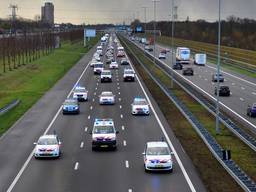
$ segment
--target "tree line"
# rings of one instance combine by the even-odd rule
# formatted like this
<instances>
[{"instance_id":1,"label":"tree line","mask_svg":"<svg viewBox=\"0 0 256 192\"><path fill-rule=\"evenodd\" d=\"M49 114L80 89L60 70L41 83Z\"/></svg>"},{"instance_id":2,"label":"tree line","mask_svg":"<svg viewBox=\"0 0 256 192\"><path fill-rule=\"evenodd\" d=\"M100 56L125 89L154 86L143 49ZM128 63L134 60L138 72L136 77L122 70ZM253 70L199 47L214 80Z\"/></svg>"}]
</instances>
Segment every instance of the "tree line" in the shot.
<instances>
[{"instance_id":1,"label":"tree line","mask_svg":"<svg viewBox=\"0 0 256 192\"><path fill-rule=\"evenodd\" d=\"M246 19L248 18L242 19L234 16L230 16L225 20L221 20L221 44L226 46L239 48L243 49L256 50L256 20L250 19ZM186 21L179 21L175 22L175 37L184 39L216 44L217 42L218 26L218 22L208 22L204 20L190 21L188 17ZM161 21L156 23L157 30L160 30L162 35L171 36L172 25L170 21ZM141 25L143 28L145 24L140 22L139 20L135 20L132 24L133 28L136 26ZM154 22L147 23L147 30L153 30Z\"/></svg>"}]
</instances>

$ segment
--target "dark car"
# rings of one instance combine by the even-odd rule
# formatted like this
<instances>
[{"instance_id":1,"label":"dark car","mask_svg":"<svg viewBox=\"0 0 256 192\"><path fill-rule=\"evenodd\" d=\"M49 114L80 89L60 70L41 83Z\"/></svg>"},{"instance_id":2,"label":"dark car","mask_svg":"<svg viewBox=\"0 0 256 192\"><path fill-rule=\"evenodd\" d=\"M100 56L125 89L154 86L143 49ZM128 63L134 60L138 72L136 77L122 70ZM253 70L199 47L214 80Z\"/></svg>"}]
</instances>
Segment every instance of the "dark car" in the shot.
<instances>
[{"instance_id":1,"label":"dark car","mask_svg":"<svg viewBox=\"0 0 256 192\"><path fill-rule=\"evenodd\" d=\"M129 65L129 61L126 59L122 59L121 61L121 65Z\"/></svg>"},{"instance_id":2,"label":"dark car","mask_svg":"<svg viewBox=\"0 0 256 192\"><path fill-rule=\"evenodd\" d=\"M182 64L177 62L177 63L174 64L172 68L175 70L182 70L183 68Z\"/></svg>"},{"instance_id":3,"label":"dark car","mask_svg":"<svg viewBox=\"0 0 256 192\"><path fill-rule=\"evenodd\" d=\"M217 82L218 80L218 74L213 74L212 76L212 80L213 82ZM224 77L220 72L219 77L219 82L224 82Z\"/></svg>"},{"instance_id":4,"label":"dark car","mask_svg":"<svg viewBox=\"0 0 256 192\"><path fill-rule=\"evenodd\" d=\"M194 73L193 68L188 67L188 68L183 69L182 74L184 75L188 75L193 76Z\"/></svg>"},{"instance_id":5,"label":"dark car","mask_svg":"<svg viewBox=\"0 0 256 192\"><path fill-rule=\"evenodd\" d=\"M219 89L219 96L230 96L230 90L228 86L220 86ZM215 87L215 95L217 95L217 87Z\"/></svg>"},{"instance_id":6,"label":"dark car","mask_svg":"<svg viewBox=\"0 0 256 192\"><path fill-rule=\"evenodd\" d=\"M252 106L248 106L247 111L247 115L251 117L256 117L256 104L255 102Z\"/></svg>"}]
</instances>

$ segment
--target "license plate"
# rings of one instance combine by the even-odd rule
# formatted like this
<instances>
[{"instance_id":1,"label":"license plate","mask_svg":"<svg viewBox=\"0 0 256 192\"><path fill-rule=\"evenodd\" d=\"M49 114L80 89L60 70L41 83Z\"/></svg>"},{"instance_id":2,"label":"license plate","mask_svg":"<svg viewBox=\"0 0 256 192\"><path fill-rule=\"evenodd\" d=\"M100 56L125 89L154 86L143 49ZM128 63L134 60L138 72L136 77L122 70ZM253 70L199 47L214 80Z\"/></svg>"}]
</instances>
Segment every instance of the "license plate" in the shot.
<instances>
[{"instance_id":1,"label":"license plate","mask_svg":"<svg viewBox=\"0 0 256 192\"><path fill-rule=\"evenodd\" d=\"M107 145L102 145L99 147L106 148L109 146Z\"/></svg>"},{"instance_id":2,"label":"license plate","mask_svg":"<svg viewBox=\"0 0 256 192\"><path fill-rule=\"evenodd\" d=\"M163 167L163 165L155 165L155 167Z\"/></svg>"}]
</instances>

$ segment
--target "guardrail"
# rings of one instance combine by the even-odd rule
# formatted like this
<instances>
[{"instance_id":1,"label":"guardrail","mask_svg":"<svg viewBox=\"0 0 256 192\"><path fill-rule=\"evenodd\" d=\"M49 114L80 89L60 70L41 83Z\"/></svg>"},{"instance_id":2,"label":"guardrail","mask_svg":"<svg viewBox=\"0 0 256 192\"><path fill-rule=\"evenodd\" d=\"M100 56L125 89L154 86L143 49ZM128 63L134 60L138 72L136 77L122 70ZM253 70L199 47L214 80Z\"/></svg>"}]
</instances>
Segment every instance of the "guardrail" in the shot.
<instances>
[{"instance_id":1,"label":"guardrail","mask_svg":"<svg viewBox=\"0 0 256 192\"><path fill-rule=\"evenodd\" d=\"M15 107L21 102L19 101L21 100L17 99L15 100L14 100L10 103L4 107L0 109L0 116L5 114L5 113L9 111Z\"/></svg>"},{"instance_id":2,"label":"guardrail","mask_svg":"<svg viewBox=\"0 0 256 192\"><path fill-rule=\"evenodd\" d=\"M161 89L176 106L191 124L203 140L214 156L227 171L244 190L250 192L256 192L256 186L255 182L246 175L240 168L232 159L228 160L223 160L222 155L223 148L219 145L215 139L199 121L187 107L174 95L170 89L164 85L162 84L160 80L153 76L146 66L142 63L134 53L127 45L125 42L123 42L130 51L135 59L136 59L148 74Z\"/></svg>"}]
</instances>

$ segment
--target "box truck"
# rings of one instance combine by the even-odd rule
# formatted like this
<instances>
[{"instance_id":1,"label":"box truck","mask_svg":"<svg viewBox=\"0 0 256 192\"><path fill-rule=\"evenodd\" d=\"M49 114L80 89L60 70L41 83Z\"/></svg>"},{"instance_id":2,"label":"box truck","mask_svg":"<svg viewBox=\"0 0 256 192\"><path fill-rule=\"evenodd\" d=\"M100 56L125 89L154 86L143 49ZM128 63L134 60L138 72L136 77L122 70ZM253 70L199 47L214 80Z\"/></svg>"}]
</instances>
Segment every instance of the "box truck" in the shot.
<instances>
[{"instance_id":1,"label":"box truck","mask_svg":"<svg viewBox=\"0 0 256 192\"><path fill-rule=\"evenodd\" d=\"M196 55L195 53L194 60L194 64L204 66L206 63L206 54L201 53L197 53Z\"/></svg>"},{"instance_id":2,"label":"box truck","mask_svg":"<svg viewBox=\"0 0 256 192\"><path fill-rule=\"evenodd\" d=\"M177 47L176 54L176 61L182 64L189 64L190 62L190 49L185 47Z\"/></svg>"}]
</instances>

